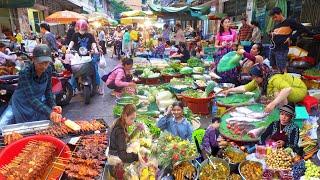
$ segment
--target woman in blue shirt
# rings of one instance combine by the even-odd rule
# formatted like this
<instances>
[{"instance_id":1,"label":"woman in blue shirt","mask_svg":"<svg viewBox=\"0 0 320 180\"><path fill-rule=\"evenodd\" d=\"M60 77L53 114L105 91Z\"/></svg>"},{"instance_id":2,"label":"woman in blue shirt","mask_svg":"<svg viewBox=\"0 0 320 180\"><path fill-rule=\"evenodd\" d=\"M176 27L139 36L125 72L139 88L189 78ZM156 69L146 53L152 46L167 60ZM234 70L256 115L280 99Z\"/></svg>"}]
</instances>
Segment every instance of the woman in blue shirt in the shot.
<instances>
[{"instance_id":1,"label":"woman in blue shirt","mask_svg":"<svg viewBox=\"0 0 320 180\"><path fill-rule=\"evenodd\" d=\"M172 106L168 107L167 111L163 117L157 122L157 126L162 130L169 131L172 135L177 136L185 140L192 140L192 132L193 130L191 125L183 115L183 106L182 102L174 102Z\"/></svg>"}]
</instances>

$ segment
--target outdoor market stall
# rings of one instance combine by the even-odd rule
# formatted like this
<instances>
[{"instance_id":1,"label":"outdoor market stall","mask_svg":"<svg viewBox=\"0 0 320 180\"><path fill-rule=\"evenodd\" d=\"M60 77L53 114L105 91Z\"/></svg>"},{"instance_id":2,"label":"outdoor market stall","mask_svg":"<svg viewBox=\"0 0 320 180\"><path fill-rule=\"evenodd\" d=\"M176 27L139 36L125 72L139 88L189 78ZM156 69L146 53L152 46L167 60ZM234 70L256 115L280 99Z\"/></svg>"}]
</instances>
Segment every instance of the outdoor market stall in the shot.
<instances>
[{"instance_id":1,"label":"outdoor market stall","mask_svg":"<svg viewBox=\"0 0 320 180\"><path fill-rule=\"evenodd\" d=\"M208 62L192 57L185 63L172 59L168 60L158 59L134 58L134 81L138 83L137 88L127 93L123 93L116 99L113 114L115 118L121 116L124 106L133 103L137 109L137 117L134 124L127 129L129 134L135 132L127 145L127 153L135 153L144 152L144 160L148 162L147 166L139 163L123 164L123 169L117 173L118 179L141 179L174 178L180 180L187 178L204 180L209 179L272 179L299 178L303 176L307 179L311 177L316 179L320 178L319 157L317 138L318 119L315 104L308 105L312 101L303 102L296 109L297 115L293 121L300 127L300 137L299 146L304 152L301 158L290 148L278 148L273 144L257 145L261 135L271 123L279 120L279 108L268 114L264 113L264 106L271 101L270 97L259 98L259 92L240 94L230 94L226 96L221 96L221 91L233 87L233 84L217 83L210 75ZM102 120L94 120L90 121L74 121L77 125L69 126L63 124L53 124L48 121L11 125L2 129L1 145L5 146L0 155L0 175L17 177L20 172L31 178L38 173L48 176L62 177L66 179L80 179L84 178L97 179L108 173L108 168L104 167L109 163L105 151L108 146L108 125ZM186 105L183 109L183 115L187 122L191 124L193 129L192 140L184 140L167 132L163 132L157 125L158 119L162 117L167 108L177 100L181 100ZM220 149L216 155L212 156L203 152L204 137L211 125L206 122L211 115L222 118L218 130L220 134L218 142ZM40 160L30 160L25 154L33 151L36 145L45 147L40 155L31 153L31 158L41 156L49 162L45 164ZM34 174L29 172L25 169L20 170L16 168L18 163L24 163L30 171L30 161L37 167ZM305 72L304 76L316 78L320 70L314 69ZM143 130L137 132L133 131L140 123L144 126ZM51 156L44 156L47 151L54 152ZM14 152L19 157L12 157ZM78 130L71 129L78 126Z\"/></svg>"}]
</instances>

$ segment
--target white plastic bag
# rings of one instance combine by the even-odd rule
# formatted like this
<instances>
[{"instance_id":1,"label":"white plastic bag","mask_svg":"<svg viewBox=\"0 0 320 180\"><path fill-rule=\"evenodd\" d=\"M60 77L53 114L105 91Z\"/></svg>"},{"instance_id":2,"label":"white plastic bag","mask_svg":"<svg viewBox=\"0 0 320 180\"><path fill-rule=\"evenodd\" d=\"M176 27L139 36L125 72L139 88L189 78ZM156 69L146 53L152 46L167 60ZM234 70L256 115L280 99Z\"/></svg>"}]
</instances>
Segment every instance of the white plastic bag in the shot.
<instances>
[{"instance_id":1,"label":"white plastic bag","mask_svg":"<svg viewBox=\"0 0 320 180\"><path fill-rule=\"evenodd\" d=\"M106 56L102 55L100 57L99 67L103 69L106 68L106 62L105 57Z\"/></svg>"}]
</instances>

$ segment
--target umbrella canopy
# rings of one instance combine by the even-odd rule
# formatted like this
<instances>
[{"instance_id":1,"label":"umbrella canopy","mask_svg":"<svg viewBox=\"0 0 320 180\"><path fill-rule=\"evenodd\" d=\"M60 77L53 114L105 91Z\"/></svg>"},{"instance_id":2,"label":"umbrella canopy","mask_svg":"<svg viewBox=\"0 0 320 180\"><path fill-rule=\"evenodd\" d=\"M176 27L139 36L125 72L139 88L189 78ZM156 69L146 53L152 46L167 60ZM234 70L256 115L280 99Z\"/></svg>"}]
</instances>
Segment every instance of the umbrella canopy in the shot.
<instances>
[{"instance_id":1,"label":"umbrella canopy","mask_svg":"<svg viewBox=\"0 0 320 180\"><path fill-rule=\"evenodd\" d=\"M139 17L144 16L152 16L153 14L153 12L151 11L146 11L135 10L131 11L128 11L121 13L121 17L123 18L128 17L141 16Z\"/></svg>"},{"instance_id":2,"label":"umbrella canopy","mask_svg":"<svg viewBox=\"0 0 320 180\"><path fill-rule=\"evenodd\" d=\"M128 17L124 18L121 18L120 20L121 24L127 25L130 24L136 23L141 24L146 22L147 21L155 21L158 19L155 17L150 17L152 18L146 17Z\"/></svg>"},{"instance_id":3,"label":"umbrella canopy","mask_svg":"<svg viewBox=\"0 0 320 180\"><path fill-rule=\"evenodd\" d=\"M76 21L80 19L87 19L86 17L78 13L70 11L58 11L45 18L46 22L51 23L69 24L70 23L74 21Z\"/></svg>"}]
</instances>

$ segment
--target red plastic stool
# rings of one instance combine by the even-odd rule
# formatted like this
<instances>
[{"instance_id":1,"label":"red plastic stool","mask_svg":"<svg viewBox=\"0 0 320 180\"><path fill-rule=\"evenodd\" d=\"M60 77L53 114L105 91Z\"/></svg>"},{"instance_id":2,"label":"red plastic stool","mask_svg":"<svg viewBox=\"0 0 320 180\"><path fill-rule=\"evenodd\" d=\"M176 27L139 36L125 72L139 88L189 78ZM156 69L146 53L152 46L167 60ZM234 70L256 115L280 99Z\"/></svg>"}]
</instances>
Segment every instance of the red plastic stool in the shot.
<instances>
[{"instance_id":1,"label":"red plastic stool","mask_svg":"<svg viewBox=\"0 0 320 180\"><path fill-rule=\"evenodd\" d=\"M315 97L307 95L299 104L301 104L305 106L307 110L307 111L309 114L313 112L318 110L318 99L315 98Z\"/></svg>"}]
</instances>

